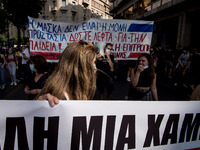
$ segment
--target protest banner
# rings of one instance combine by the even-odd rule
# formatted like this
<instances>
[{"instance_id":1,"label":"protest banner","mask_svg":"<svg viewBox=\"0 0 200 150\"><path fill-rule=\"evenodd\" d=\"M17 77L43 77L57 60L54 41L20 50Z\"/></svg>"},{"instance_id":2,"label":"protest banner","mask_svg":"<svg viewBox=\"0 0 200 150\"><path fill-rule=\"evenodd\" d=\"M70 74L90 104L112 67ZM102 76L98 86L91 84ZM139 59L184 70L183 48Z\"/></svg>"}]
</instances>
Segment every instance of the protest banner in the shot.
<instances>
[{"instance_id":1,"label":"protest banner","mask_svg":"<svg viewBox=\"0 0 200 150\"><path fill-rule=\"evenodd\" d=\"M30 44L30 51L32 55L38 54L42 54L49 61L53 62L57 62L62 52L66 48L67 44L77 40L83 40L87 42L90 42L95 45L96 43L101 41L113 44L113 48L110 53L115 56L115 60L121 60L136 59L142 53L149 53L153 29L153 21L130 20L102 19L90 19L87 21L76 23L70 23L56 22L28 17L29 36Z\"/></svg>"},{"instance_id":2,"label":"protest banner","mask_svg":"<svg viewBox=\"0 0 200 150\"><path fill-rule=\"evenodd\" d=\"M143 150L200 150L200 133L199 129L200 125L200 102L195 101L193 102L186 101L178 102L177 101L171 102L167 101L163 102L151 101L153 102L133 101L60 101L60 103L54 107L50 107L47 101L0 101L0 145L2 150L70 150Z\"/></svg>"}]
</instances>

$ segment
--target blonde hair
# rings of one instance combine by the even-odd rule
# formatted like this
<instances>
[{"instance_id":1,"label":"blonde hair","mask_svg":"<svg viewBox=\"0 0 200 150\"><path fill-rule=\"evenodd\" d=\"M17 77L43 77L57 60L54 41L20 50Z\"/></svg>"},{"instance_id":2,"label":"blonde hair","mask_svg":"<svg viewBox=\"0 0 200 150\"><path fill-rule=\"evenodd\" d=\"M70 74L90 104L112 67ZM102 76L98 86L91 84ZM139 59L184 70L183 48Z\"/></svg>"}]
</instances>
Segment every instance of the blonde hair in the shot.
<instances>
[{"instance_id":1,"label":"blonde hair","mask_svg":"<svg viewBox=\"0 0 200 150\"><path fill-rule=\"evenodd\" d=\"M70 98L70 99L77 100L81 100L92 99L95 93L96 89L96 74L93 65L93 61L95 57L95 49L93 45L89 43L82 41L76 41L72 43L71 43L67 46L63 52L58 64L55 69L51 75L47 80L44 86L39 95L43 95L49 93L59 99L63 99L64 95L64 92L68 91L67 92Z\"/></svg>"}]
</instances>

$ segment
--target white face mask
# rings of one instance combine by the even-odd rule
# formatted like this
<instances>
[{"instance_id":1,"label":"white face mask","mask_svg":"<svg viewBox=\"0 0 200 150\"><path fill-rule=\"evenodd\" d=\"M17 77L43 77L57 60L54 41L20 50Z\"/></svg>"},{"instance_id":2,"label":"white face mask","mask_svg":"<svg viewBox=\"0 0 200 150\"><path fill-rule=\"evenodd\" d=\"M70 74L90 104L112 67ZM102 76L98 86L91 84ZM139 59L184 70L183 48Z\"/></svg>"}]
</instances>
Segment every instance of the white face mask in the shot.
<instances>
[{"instance_id":1,"label":"white face mask","mask_svg":"<svg viewBox=\"0 0 200 150\"><path fill-rule=\"evenodd\" d=\"M144 69L147 69L148 68L148 64L147 66L144 66Z\"/></svg>"},{"instance_id":2,"label":"white face mask","mask_svg":"<svg viewBox=\"0 0 200 150\"><path fill-rule=\"evenodd\" d=\"M30 69L32 72L36 72L36 70L33 64L29 64Z\"/></svg>"},{"instance_id":3,"label":"white face mask","mask_svg":"<svg viewBox=\"0 0 200 150\"><path fill-rule=\"evenodd\" d=\"M106 53L110 53L110 50L108 49L106 49Z\"/></svg>"}]
</instances>

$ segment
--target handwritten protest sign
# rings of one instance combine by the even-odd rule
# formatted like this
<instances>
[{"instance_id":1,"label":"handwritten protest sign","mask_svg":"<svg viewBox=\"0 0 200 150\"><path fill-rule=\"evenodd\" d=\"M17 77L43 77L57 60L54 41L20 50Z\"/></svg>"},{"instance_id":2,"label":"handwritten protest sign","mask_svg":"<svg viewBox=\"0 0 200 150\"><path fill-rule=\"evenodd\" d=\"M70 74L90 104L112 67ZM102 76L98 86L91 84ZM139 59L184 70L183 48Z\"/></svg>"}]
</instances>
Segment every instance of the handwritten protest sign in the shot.
<instances>
[{"instance_id":1,"label":"handwritten protest sign","mask_svg":"<svg viewBox=\"0 0 200 150\"><path fill-rule=\"evenodd\" d=\"M108 150L189 150L200 150L200 129L200 102L195 101L193 102L184 101L180 102L160 102L118 101L62 101L52 109L49 105L47 101L18 101L0 101L0 149L5 150L20 150L24 149L29 150Z\"/></svg>"},{"instance_id":2,"label":"handwritten protest sign","mask_svg":"<svg viewBox=\"0 0 200 150\"><path fill-rule=\"evenodd\" d=\"M135 59L142 53L149 53L152 35L153 27L153 21L124 20L96 19L90 19L86 21L78 23L69 23L55 22L39 19L28 17L30 48L31 54L41 54L45 56L48 61L57 62L62 52L66 48L67 44L77 40L82 40L93 43L94 45L98 42L102 41L108 43L113 43L113 50L110 52L115 56L115 60L131 59Z\"/></svg>"}]
</instances>

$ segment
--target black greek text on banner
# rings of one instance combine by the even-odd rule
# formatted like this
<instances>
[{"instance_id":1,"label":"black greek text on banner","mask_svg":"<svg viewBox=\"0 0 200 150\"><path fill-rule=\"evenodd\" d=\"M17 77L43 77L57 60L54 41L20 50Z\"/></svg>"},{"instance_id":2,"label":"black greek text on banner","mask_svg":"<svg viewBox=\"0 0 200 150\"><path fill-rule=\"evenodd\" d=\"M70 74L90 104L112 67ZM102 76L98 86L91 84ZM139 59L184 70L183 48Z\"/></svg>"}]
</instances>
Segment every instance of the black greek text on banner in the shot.
<instances>
[{"instance_id":1,"label":"black greek text on banner","mask_svg":"<svg viewBox=\"0 0 200 150\"><path fill-rule=\"evenodd\" d=\"M54 107L50 107L47 101L8 101L0 100L0 150L20 150L24 149L29 150L108 150L189 150L200 150L200 102L196 101L168 102L169 101L161 102L121 101L62 101Z\"/></svg>"}]
</instances>

